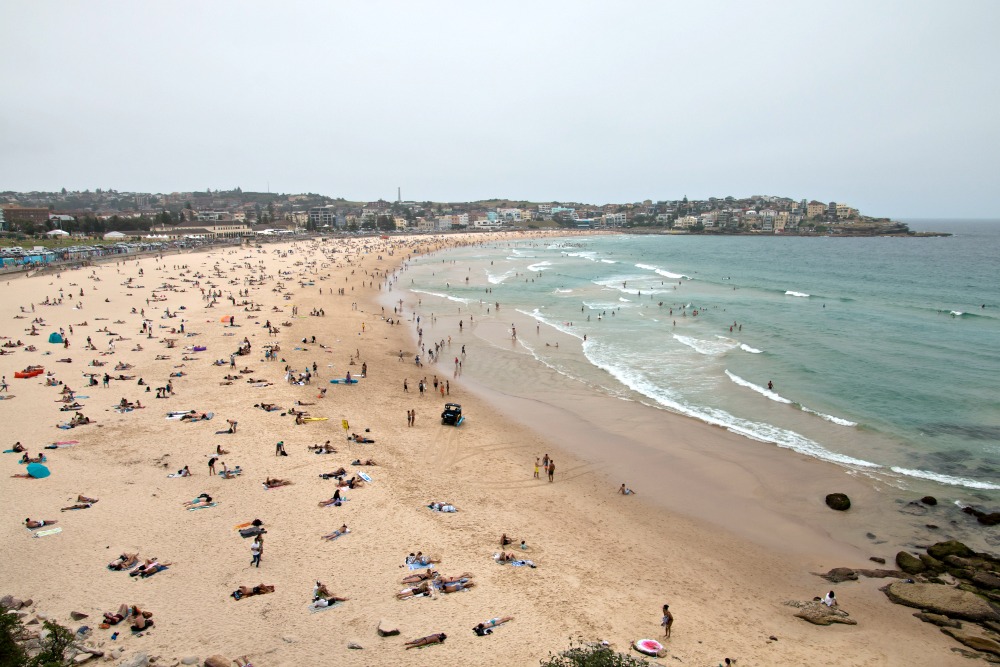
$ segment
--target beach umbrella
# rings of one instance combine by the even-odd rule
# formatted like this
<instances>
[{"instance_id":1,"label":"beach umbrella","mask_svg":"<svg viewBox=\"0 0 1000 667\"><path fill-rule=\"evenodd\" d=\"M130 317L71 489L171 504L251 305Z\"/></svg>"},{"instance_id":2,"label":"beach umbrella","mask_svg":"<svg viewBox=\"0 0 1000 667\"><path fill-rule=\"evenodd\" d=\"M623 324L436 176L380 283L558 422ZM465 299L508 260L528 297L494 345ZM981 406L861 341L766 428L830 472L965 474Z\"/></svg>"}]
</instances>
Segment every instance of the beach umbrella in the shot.
<instances>
[{"instance_id":1,"label":"beach umbrella","mask_svg":"<svg viewBox=\"0 0 1000 667\"><path fill-rule=\"evenodd\" d=\"M232 320L232 316L231 315L227 315L220 318L221 323L222 322L227 323L231 321Z\"/></svg>"},{"instance_id":2,"label":"beach umbrella","mask_svg":"<svg viewBox=\"0 0 1000 667\"><path fill-rule=\"evenodd\" d=\"M26 470L27 474L34 478L42 479L49 476L50 472L47 467L39 463L32 463L27 465Z\"/></svg>"}]
</instances>

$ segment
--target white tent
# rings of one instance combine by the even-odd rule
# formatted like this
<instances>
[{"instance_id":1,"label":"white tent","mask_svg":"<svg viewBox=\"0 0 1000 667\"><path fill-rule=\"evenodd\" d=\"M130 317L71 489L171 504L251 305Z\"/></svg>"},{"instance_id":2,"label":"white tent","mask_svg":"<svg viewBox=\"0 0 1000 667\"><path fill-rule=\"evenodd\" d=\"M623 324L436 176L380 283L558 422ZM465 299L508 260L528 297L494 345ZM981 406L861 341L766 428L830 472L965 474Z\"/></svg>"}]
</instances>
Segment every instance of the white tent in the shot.
<instances>
[{"instance_id":1,"label":"white tent","mask_svg":"<svg viewBox=\"0 0 1000 667\"><path fill-rule=\"evenodd\" d=\"M124 233L116 231L112 231L104 234L103 238L106 240L120 240L126 238L126 236Z\"/></svg>"},{"instance_id":2,"label":"white tent","mask_svg":"<svg viewBox=\"0 0 1000 667\"><path fill-rule=\"evenodd\" d=\"M68 236L70 233L60 229L55 229L46 233L46 236L55 237Z\"/></svg>"}]
</instances>

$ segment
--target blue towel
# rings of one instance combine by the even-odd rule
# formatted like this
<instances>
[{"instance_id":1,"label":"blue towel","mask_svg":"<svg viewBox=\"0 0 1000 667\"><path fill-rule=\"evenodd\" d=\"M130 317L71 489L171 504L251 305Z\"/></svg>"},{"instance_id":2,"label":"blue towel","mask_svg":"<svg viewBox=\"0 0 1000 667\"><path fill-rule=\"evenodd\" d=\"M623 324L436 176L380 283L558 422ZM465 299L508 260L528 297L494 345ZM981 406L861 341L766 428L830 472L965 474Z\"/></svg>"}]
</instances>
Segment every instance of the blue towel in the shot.
<instances>
[{"instance_id":1,"label":"blue towel","mask_svg":"<svg viewBox=\"0 0 1000 667\"><path fill-rule=\"evenodd\" d=\"M211 504L194 507L190 507L186 509L188 509L188 511L198 510L207 508L214 507L219 503L216 502L212 502Z\"/></svg>"},{"instance_id":2,"label":"blue towel","mask_svg":"<svg viewBox=\"0 0 1000 667\"><path fill-rule=\"evenodd\" d=\"M407 567L411 570L418 570L428 568L432 568L434 564L428 564L410 563Z\"/></svg>"}]
</instances>

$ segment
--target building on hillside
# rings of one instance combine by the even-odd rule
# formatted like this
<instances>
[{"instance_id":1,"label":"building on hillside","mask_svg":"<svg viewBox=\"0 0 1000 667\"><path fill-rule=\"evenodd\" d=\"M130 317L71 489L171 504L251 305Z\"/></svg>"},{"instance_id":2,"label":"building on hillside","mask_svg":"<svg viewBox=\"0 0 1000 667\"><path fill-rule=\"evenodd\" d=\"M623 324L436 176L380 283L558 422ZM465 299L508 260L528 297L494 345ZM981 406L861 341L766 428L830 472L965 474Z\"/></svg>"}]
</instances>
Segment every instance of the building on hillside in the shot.
<instances>
[{"instance_id":1,"label":"building on hillside","mask_svg":"<svg viewBox=\"0 0 1000 667\"><path fill-rule=\"evenodd\" d=\"M676 219L674 223L674 228L678 228L687 229L696 226L698 222L698 218L688 215L690 216L682 216Z\"/></svg>"},{"instance_id":2,"label":"building on hillside","mask_svg":"<svg viewBox=\"0 0 1000 667\"><path fill-rule=\"evenodd\" d=\"M6 223L23 223L44 224L48 221L50 213L49 208L32 208L16 206L4 206L4 216Z\"/></svg>"},{"instance_id":3,"label":"building on hillside","mask_svg":"<svg viewBox=\"0 0 1000 667\"><path fill-rule=\"evenodd\" d=\"M602 219L604 227L624 227L627 222L627 214L623 212L621 213L607 213L603 215Z\"/></svg>"},{"instance_id":4,"label":"building on hillside","mask_svg":"<svg viewBox=\"0 0 1000 667\"><path fill-rule=\"evenodd\" d=\"M551 215L552 211L552 204L538 204L538 212L543 215Z\"/></svg>"},{"instance_id":5,"label":"building on hillside","mask_svg":"<svg viewBox=\"0 0 1000 667\"><path fill-rule=\"evenodd\" d=\"M473 227L477 229L497 229L502 228L504 223L500 220L487 217L476 219L473 223Z\"/></svg>"},{"instance_id":6,"label":"building on hillside","mask_svg":"<svg viewBox=\"0 0 1000 667\"><path fill-rule=\"evenodd\" d=\"M515 208L498 208L497 213L498 217L506 222L520 222L522 219L522 210Z\"/></svg>"},{"instance_id":7,"label":"building on hillside","mask_svg":"<svg viewBox=\"0 0 1000 667\"><path fill-rule=\"evenodd\" d=\"M337 213L336 208L332 205L313 207L309 209L308 216L309 223L316 227L322 227L326 225L333 227L337 225Z\"/></svg>"},{"instance_id":8,"label":"building on hillside","mask_svg":"<svg viewBox=\"0 0 1000 667\"><path fill-rule=\"evenodd\" d=\"M564 219L574 220L578 220L580 216L574 208L566 207L559 207L553 206L551 209L551 214L555 217L557 216Z\"/></svg>"},{"instance_id":9,"label":"building on hillside","mask_svg":"<svg viewBox=\"0 0 1000 667\"><path fill-rule=\"evenodd\" d=\"M806 207L806 219L819 219L826 215L827 211L827 205L814 200L808 203Z\"/></svg>"},{"instance_id":10,"label":"building on hillside","mask_svg":"<svg viewBox=\"0 0 1000 667\"><path fill-rule=\"evenodd\" d=\"M841 203L837 203L835 207L835 215L838 220L848 220L858 217L858 211L846 204Z\"/></svg>"}]
</instances>

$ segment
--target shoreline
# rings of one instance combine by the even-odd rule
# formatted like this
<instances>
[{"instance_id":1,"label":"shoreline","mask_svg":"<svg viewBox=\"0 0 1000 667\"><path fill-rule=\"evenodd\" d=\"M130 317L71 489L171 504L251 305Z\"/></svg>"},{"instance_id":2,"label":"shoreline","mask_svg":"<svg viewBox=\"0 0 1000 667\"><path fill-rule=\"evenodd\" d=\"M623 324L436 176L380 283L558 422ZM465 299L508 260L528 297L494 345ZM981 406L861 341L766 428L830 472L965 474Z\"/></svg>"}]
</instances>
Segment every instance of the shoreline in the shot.
<instances>
[{"instance_id":1,"label":"shoreline","mask_svg":"<svg viewBox=\"0 0 1000 667\"><path fill-rule=\"evenodd\" d=\"M119 647L179 658L199 649L231 656L250 654L257 665L300 665L320 654L344 664L487 664L500 652L510 664L531 664L566 647L566 636L606 639L621 651L639 636L657 636L660 604L668 600L678 616L669 651L688 664L717 664L723 655L758 664L817 664L830 655L840 664L960 663L948 640L884 598L874 580L840 584L837 591L859 626L820 629L793 618L783 600L808 599L828 586L805 569L846 565L832 538L805 533L794 549L771 548L658 505L644 486L634 498L617 496L591 461L560 463L555 484L531 480L530 459L554 440L511 419L501 403L477 396L472 378L453 381L451 398L468 407L469 420L458 429L439 425L440 400L401 392L402 377L414 378L413 364L397 361L398 350L414 354L408 307L399 326L381 322L378 282L413 249L397 239L288 243L284 255L271 247L143 260L146 277L136 278L136 265L91 267L104 281L86 284L85 315L57 308L43 313L55 325L75 324L71 365L45 364L75 387L93 355L81 351L83 334L95 336L96 322L77 324L106 308L109 322L132 320L121 332L147 349L131 354L123 342L109 361L129 360L149 383L158 387L182 360L155 361L164 346L138 338L125 277L150 289L161 282L156 265L176 288L163 292L172 311L185 304L191 341L209 348L175 380L177 396L152 403L146 410L119 415L107 410L122 395L135 399L135 383L90 388L86 412L100 423L68 432L80 445L48 453L53 476L41 482L0 478L0 489L11 498L0 533L21 555L0 563L4 591L39 600L38 607L60 620L76 609L96 616L128 600L153 610L158 626L145 637L124 637ZM54 390L28 379L16 381L17 400L0 404L9 419L9 438L25 441L33 455L43 441L64 438L54 427ZM444 574L474 573L477 589L433 600L394 600L406 551L441 554ZM251 289L261 320L293 322L274 340L225 303L205 311L196 291L178 278L175 261L186 263L222 290ZM334 489L317 474L360 457L375 458L371 486L347 493L352 500L340 509L315 506ZM91 510L59 514L62 534L28 541L18 516L48 517L78 492L102 498ZM128 548L177 564L143 583L102 568L116 553ZM246 334L255 352L239 360L274 386L217 385L229 368L211 366ZM31 278L0 307L1 316L18 313L15 300L37 302L67 282L84 283L89 270ZM260 361L259 347L280 339L284 358L296 370L318 361L319 383L300 388L280 382L283 364ZM490 559L501 532L526 540L537 569L499 567ZM260 516L269 530L263 566L249 569L248 544L232 534L232 525ZM330 420L302 426L248 406L263 399L287 406L299 399ZM309 590L317 577L351 600L329 614L307 614ZM234 452L225 459L246 471L241 479L221 480L205 476L205 463L216 443ZM724 470L752 513L760 484L738 459ZM326 383L331 375L342 375L357 348L369 376L353 387ZM215 410L216 420L203 425L164 422L162 412L179 409ZM276 594L234 603L227 592L260 580L277 586ZM415 652L402 650L401 640L445 630L449 643ZM516 619L489 638L472 637L473 624L507 613ZM230 284L261 259L275 278L261 285ZM219 496L219 507L187 513L177 505L203 491ZM716 433L691 420L671 420L671 428L689 432L694 447ZM373 445L344 444L341 418L359 433L370 427ZM398 623L403 637L380 639L373 631L380 618ZM341 453L323 456L305 453L307 443L333 441ZM327 545L317 538L343 522L355 533ZM263 492L259 483L265 475L293 479L290 487ZM430 500L454 502L460 512L441 516L423 507ZM3 363L8 375L36 357L19 351ZM196 475L189 479L166 479L167 472L189 463ZM236 435L213 435L228 417L241 422ZM677 456L698 481L698 456ZM414 407L419 413L416 427L406 427L403 412ZM222 327L218 317L233 312L241 328ZM287 442L289 458L272 455L276 440ZM314 333L326 349L299 342ZM37 568L39 562L63 562L63 569ZM316 307L326 310L325 318L303 315ZM330 391L322 402L314 399L320 385ZM352 639L365 646L361 652L345 648ZM520 410L534 400L510 399ZM346 288L343 297L318 291ZM289 317L291 305L300 307L299 319Z\"/></svg>"},{"instance_id":2,"label":"shoreline","mask_svg":"<svg viewBox=\"0 0 1000 667\"><path fill-rule=\"evenodd\" d=\"M654 494L659 505L714 524L775 549L780 545L761 531L763 515L747 523L748 504L781 519L790 529L831 536L865 559L889 548L911 548L946 539L958 539L986 551L994 547L985 529L947 500L932 508L911 505L927 494L948 498L947 488L914 478L905 488L861 469L817 458L770 442L760 441L658 405L644 396L628 398L603 386L620 384L612 375L595 385L551 369L520 342L529 339L536 346L553 337L563 343L558 355L578 359L581 364L591 365L582 352L580 339L555 328L535 334L536 319L528 313L508 312L505 317L515 321L523 336L512 346L506 326L471 303L450 312L425 304L424 317L434 310L430 334L458 336L457 321L471 312L475 323L468 326L475 349L506 357L501 361L487 364L479 372L473 362L461 378L507 417L525 425L559 423L559 439L586 447L586 459L608 470L616 488L623 479L639 491L634 479L641 474L649 488L656 488L656 475L665 475L672 483L688 490L687 494L658 492ZM692 474L704 485L715 489L740 511L728 521L715 500L705 503L692 501L698 496ZM824 503L825 495L845 491L855 502L849 513L832 512ZM435 288L419 284L416 297L427 297ZM445 363L436 366L446 377L451 354L444 352ZM739 488L730 488L729 474L742 481ZM712 471L714 464L731 472ZM628 458L618 460L623 447ZM616 420L625 426L615 429Z\"/></svg>"}]
</instances>

